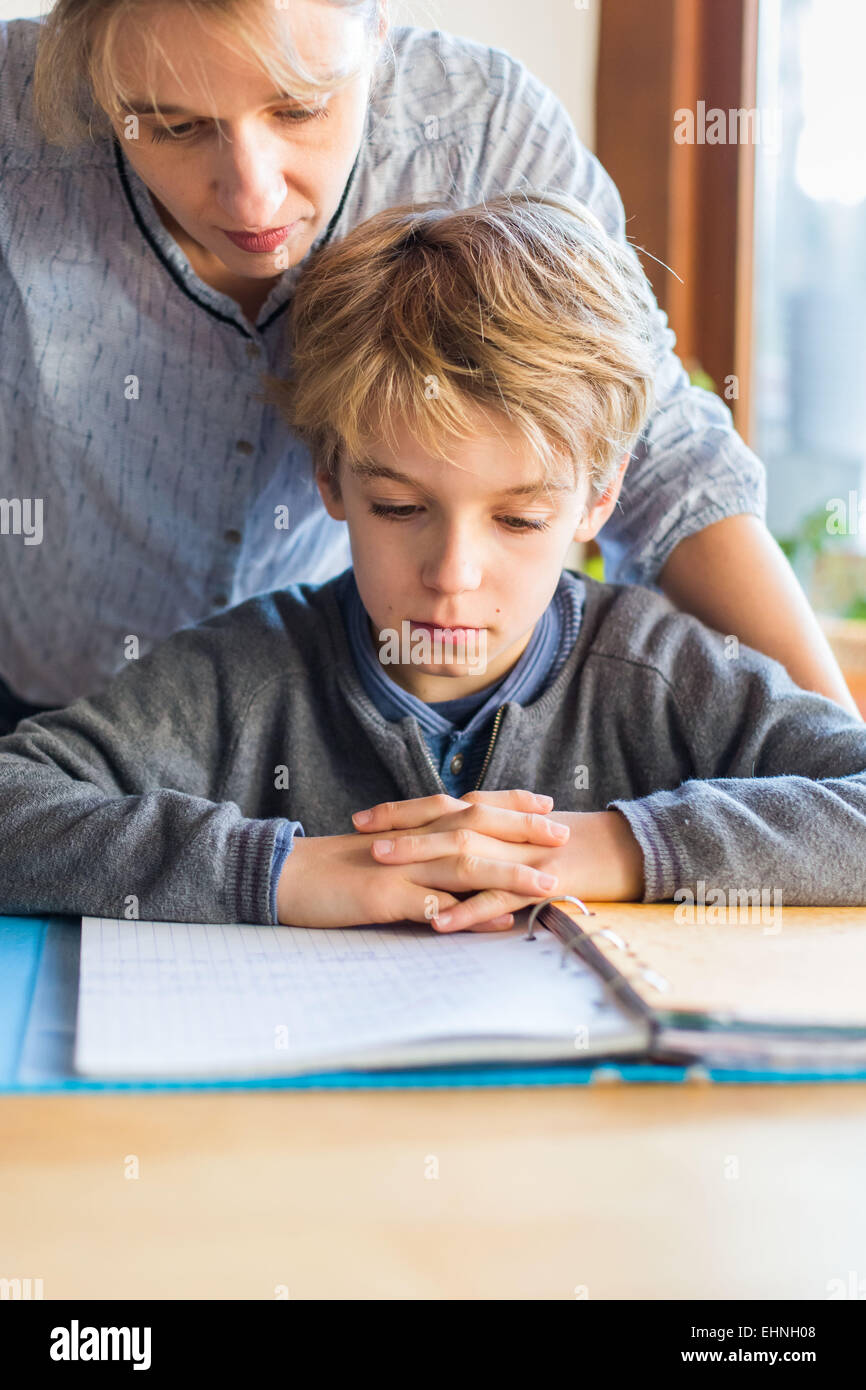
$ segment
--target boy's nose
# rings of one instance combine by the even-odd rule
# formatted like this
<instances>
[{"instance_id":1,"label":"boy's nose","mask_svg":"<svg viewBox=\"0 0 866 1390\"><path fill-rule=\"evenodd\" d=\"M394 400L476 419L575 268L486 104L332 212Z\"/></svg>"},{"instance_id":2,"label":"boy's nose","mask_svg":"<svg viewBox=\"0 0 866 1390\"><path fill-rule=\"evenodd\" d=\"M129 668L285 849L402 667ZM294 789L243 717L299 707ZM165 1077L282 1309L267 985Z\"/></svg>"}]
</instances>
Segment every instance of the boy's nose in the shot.
<instances>
[{"instance_id":1,"label":"boy's nose","mask_svg":"<svg viewBox=\"0 0 866 1390\"><path fill-rule=\"evenodd\" d=\"M466 538L459 541L449 541L428 557L423 569L423 580L429 587L452 593L477 590L481 585L482 567L479 561L477 545Z\"/></svg>"}]
</instances>

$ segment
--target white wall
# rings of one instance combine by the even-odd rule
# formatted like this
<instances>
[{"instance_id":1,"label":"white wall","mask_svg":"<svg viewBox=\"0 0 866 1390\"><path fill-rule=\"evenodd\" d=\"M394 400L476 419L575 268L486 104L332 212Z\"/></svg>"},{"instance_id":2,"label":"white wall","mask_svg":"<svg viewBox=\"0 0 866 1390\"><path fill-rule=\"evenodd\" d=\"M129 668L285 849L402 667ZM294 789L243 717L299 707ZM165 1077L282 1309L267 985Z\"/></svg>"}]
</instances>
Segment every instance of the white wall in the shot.
<instances>
[{"instance_id":1,"label":"white wall","mask_svg":"<svg viewBox=\"0 0 866 1390\"><path fill-rule=\"evenodd\" d=\"M520 59L559 96L570 113L582 141L593 149L595 129L595 80L601 0L391 0L392 13L396 22L417 24L429 28L438 28L499 47Z\"/></svg>"},{"instance_id":2,"label":"white wall","mask_svg":"<svg viewBox=\"0 0 866 1390\"><path fill-rule=\"evenodd\" d=\"M518 58L555 91L569 111L583 141L592 148L594 137L594 93L599 12L602 0L390 0L395 22L419 24L423 27L443 29L503 48ZM0 19L35 16L50 8L49 0L0 0Z\"/></svg>"}]
</instances>

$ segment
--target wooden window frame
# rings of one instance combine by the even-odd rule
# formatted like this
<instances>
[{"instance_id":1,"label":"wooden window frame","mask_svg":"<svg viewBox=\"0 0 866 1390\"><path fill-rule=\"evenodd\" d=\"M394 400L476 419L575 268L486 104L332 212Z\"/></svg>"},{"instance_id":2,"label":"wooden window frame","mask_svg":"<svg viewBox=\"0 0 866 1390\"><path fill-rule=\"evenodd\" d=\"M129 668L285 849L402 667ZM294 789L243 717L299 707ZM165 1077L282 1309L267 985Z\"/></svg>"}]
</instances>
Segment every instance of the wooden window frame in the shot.
<instances>
[{"instance_id":1,"label":"wooden window frame","mask_svg":"<svg viewBox=\"0 0 866 1390\"><path fill-rule=\"evenodd\" d=\"M597 85L597 155L619 188L626 211L628 236L642 252L644 266L677 337L679 355L687 367L701 366L732 409L738 431L751 441L752 304L755 144L678 144L674 138L677 110L697 111L699 101L724 111L757 107L758 0L602 0Z\"/></svg>"}]
</instances>

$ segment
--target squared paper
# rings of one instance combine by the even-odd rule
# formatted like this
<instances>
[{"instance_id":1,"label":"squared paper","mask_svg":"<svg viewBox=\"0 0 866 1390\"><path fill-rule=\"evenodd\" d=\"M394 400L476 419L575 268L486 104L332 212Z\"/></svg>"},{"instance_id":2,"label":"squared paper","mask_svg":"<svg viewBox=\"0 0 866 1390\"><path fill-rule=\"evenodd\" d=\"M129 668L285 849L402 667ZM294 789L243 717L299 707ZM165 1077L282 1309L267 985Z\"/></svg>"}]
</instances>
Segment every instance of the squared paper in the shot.
<instances>
[{"instance_id":1,"label":"squared paper","mask_svg":"<svg viewBox=\"0 0 866 1390\"><path fill-rule=\"evenodd\" d=\"M427 927L406 925L320 930L289 927L140 922L83 918L75 1064L78 1073L108 1076L287 1074L333 1067L409 1066L482 1060L551 1059L578 1061L589 1055L643 1051L647 1042L646 1025L629 1017L585 963L564 956L559 942L543 928L531 942L519 926L510 932L435 934Z\"/></svg>"}]
</instances>

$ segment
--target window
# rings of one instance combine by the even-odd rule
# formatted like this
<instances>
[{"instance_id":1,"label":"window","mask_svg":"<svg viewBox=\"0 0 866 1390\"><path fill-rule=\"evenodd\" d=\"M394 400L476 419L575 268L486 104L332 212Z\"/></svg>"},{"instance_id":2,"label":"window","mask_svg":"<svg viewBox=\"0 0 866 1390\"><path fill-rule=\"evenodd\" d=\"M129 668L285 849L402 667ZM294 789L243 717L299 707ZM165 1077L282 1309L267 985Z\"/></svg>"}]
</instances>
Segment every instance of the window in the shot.
<instances>
[{"instance_id":1,"label":"window","mask_svg":"<svg viewBox=\"0 0 866 1390\"><path fill-rule=\"evenodd\" d=\"M754 311L754 445L768 468L768 522L775 535L782 538L816 609L839 616L866 617L866 113L860 88L866 40L866 6L862 0L761 0L759 23L758 105L780 115L781 140L757 146Z\"/></svg>"}]
</instances>

